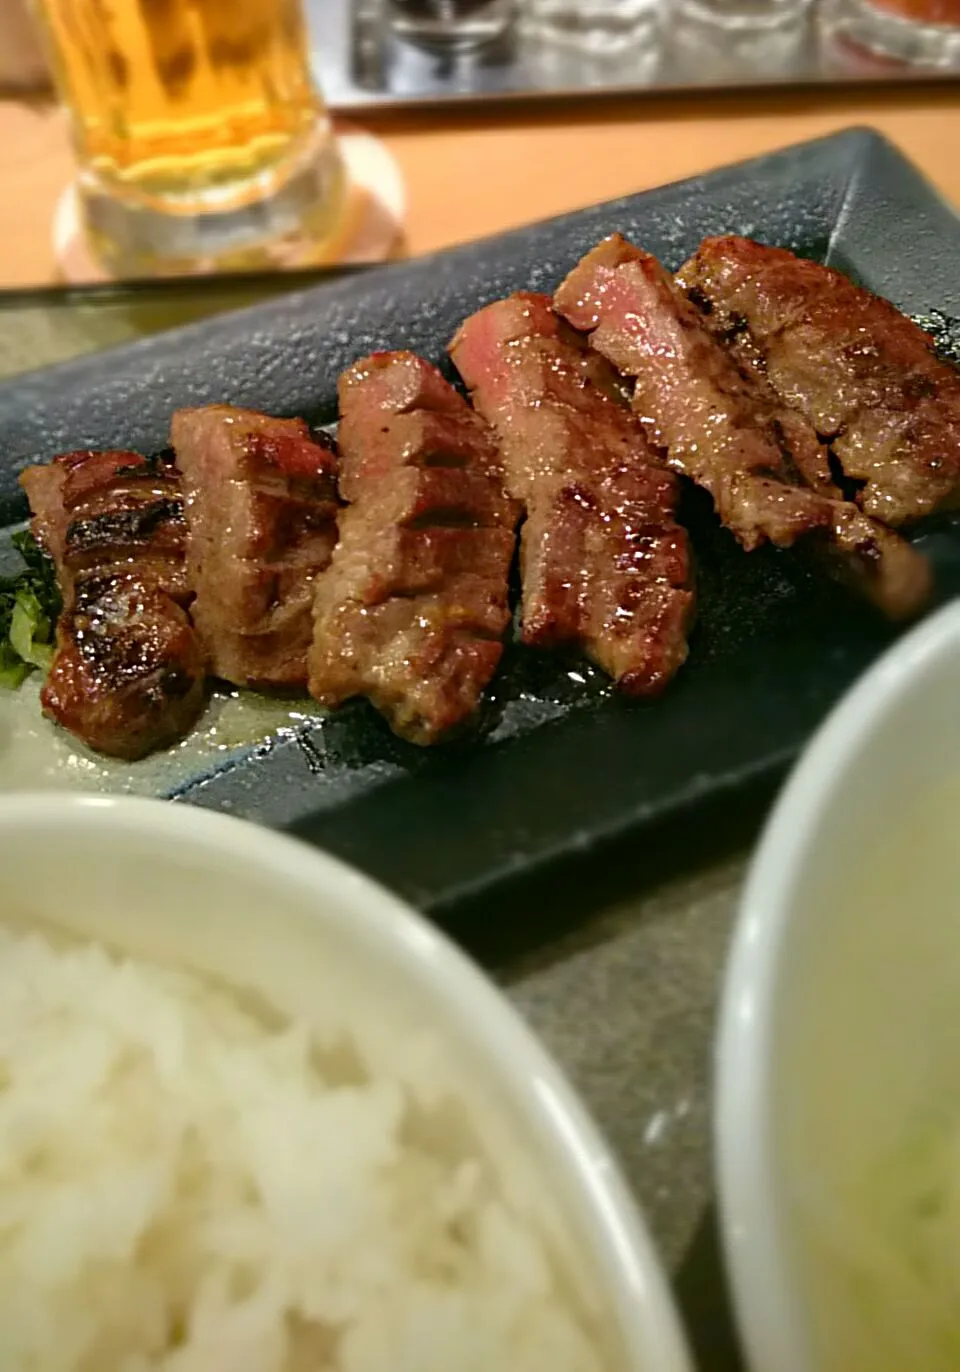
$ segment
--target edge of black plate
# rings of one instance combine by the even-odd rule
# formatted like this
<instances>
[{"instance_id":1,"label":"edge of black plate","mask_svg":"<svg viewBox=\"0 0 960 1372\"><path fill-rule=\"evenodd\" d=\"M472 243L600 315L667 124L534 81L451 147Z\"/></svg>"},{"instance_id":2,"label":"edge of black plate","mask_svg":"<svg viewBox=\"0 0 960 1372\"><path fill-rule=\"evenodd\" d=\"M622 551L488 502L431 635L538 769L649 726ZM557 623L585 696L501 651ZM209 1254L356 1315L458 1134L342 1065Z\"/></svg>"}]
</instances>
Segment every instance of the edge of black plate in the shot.
<instances>
[{"instance_id":1,"label":"edge of black plate","mask_svg":"<svg viewBox=\"0 0 960 1372\"><path fill-rule=\"evenodd\" d=\"M66 446L97 446L117 441L118 417L132 386L151 387L152 401L138 412L136 426L140 442L156 451L166 445L171 403L202 404L218 398L237 404L254 404L265 383L276 390L274 404L290 415L305 414L321 423L333 418L330 401L317 403L318 381L311 378L310 312L322 313L332 353L325 369L339 369L353 359L351 320L369 302L379 301L393 281L417 281L425 299L475 275L475 264L495 251L499 256L517 254L526 244L538 242L546 230L588 246L600 230L599 225L644 203L674 202L678 226L684 214L708 197L720 204L725 190L740 192L751 179L758 179L768 194L813 174L829 179L838 212L861 160L868 154L891 159L900 170L913 169L883 137L871 129L855 127L697 176L417 258L396 262L177 328L0 381L0 461L23 465L55 454ZM402 341L442 361L443 342L429 336L428 317L386 321L380 340L398 347L397 330L406 335ZM303 364L296 375L278 379L274 370L287 364L287 349L305 344ZM783 215L781 239L796 237L797 214ZM546 270L530 283L533 290L550 284ZM215 380L204 374L213 357L220 363ZM814 216L818 236L830 232L820 217Z\"/></svg>"}]
</instances>

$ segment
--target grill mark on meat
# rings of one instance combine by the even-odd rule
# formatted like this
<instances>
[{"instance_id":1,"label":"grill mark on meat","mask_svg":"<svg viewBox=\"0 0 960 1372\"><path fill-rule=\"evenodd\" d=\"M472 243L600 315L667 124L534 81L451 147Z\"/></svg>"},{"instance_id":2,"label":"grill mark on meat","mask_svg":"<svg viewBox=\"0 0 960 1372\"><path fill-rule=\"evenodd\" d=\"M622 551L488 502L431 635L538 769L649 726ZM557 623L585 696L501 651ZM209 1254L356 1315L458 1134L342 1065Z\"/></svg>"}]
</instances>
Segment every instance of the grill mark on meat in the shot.
<instances>
[{"instance_id":1,"label":"grill mark on meat","mask_svg":"<svg viewBox=\"0 0 960 1372\"><path fill-rule=\"evenodd\" d=\"M827 453L831 478L845 500L858 503L858 498L866 482L847 476L843 470L842 465L833 448L828 446Z\"/></svg>"},{"instance_id":2,"label":"grill mark on meat","mask_svg":"<svg viewBox=\"0 0 960 1372\"><path fill-rule=\"evenodd\" d=\"M134 464L117 466L115 474L118 478L127 477L146 478L164 475L165 468L172 471L173 467L173 459L171 453L159 453L145 456L136 455L138 459Z\"/></svg>"},{"instance_id":3,"label":"grill mark on meat","mask_svg":"<svg viewBox=\"0 0 960 1372\"><path fill-rule=\"evenodd\" d=\"M87 519L81 518L72 520L67 528L66 543L70 551L84 552L118 543L133 544L148 542L160 525L170 522L183 523L183 500L163 498L146 505L102 513Z\"/></svg>"},{"instance_id":4,"label":"grill mark on meat","mask_svg":"<svg viewBox=\"0 0 960 1372\"><path fill-rule=\"evenodd\" d=\"M423 456L423 466L436 466L444 468L462 468L466 466L466 457L462 454L455 453L439 445L436 449L425 452Z\"/></svg>"},{"instance_id":5,"label":"grill mark on meat","mask_svg":"<svg viewBox=\"0 0 960 1372\"><path fill-rule=\"evenodd\" d=\"M831 445L865 512L895 526L960 503L960 374L936 356L934 339L885 300L858 286L837 271L740 237L708 238L677 276L699 308L710 305L703 322L713 333L726 337L731 320L743 320L743 327L730 341L737 359L762 360L768 381L782 401L798 411Z\"/></svg>"},{"instance_id":6,"label":"grill mark on meat","mask_svg":"<svg viewBox=\"0 0 960 1372\"><path fill-rule=\"evenodd\" d=\"M340 539L330 566L316 585L314 640L310 658L310 692L323 703L335 707L354 695L366 695L387 719L394 731L418 744L432 744L449 735L474 712L502 654L502 638L509 621L508 576L514 549L518 509L504 494L495 446L485 424L433 367L411 353L377 353L351 367L340 379L341 492L350 503L340 516Z\"/></svg>"},{"instance_id":7,"label":"grill mark on meat","mask_svg":"<svg viewBox=\"0 0 960 1372\"><path fill-rule=\"evenodd\" d=\"M712 313L713 307L711 300L698 287L693 287L688 293L689 297L703 315L708 315Z\"/></svg>"},{"instance_id":8,"label":"grill mark on meat","mask_svg":"<svg viewBox=\"0 0 960 1372\"><path fill-rule=\"evenodd\" d=\"M691 565L685 532L675 523L676 481L659 464L639 424L623 405L621 388L612 370L553 313L548 297L522 293L488 306L465 321L451 345L451 355L472 394L475 406L496 429L510 493L525 503L526 519L521 531L522 635L524 642L541 647L576 646L612 676L624 692L650 695L663 687L687 656L686 632L692 615Z\"/></svg>"},{"instance_id":9,"label":"grill mark on meat","mask_svg":"<svg viewBox=\"0 0 960 1372\"><path fill-rule=\"evenodd\" d=\"M312 602L315 579L327 567L337 537L336 446L326 434L313 435L304 421L273 418L231 406L215 405L177 412L172 419L172 442L182 469L186 504L188 566L196 594L192 612L214 674L237 685L265 687L304 687L307 679L307 655L312 636Z\"/></svg>"},{"instance_id":10,"label":"grill mark on meat","mask_svg":"<svg viewBox=\"0 0 960 1372\"><path fill-rule=\"evenodd\" d=\"M791 484L798 485L803 484L803 475L792 451L785 427L780 417L774 414L770 420L772 432L782 457L782 461L778 470L771 466L766 470L771 477L782 479ZM758 472L762 469L756 468Z\"/></svg>"},{"instance_id":11,"label":"grill mark on meat","mask_svg":"<svg viewBox=\"0 0 960 1372\"><path fill-rule=\"evenodd\" d=\"M189 689L191 680L178 663L163 660L158 663L152 659L153 641L150 636L141 634L136 621L148 609L151 598L142 586L124 575L91 578L78 583L70 616L71 630L81 658L96 671L121 687L133 682L145 682L144 689L153 696L158 692L181 696Z\"/></svg>"},{"instance_id":12,"label":"grill mark on meat","mask_svg":"<svg viewBox=\"0 0 960 1372\"><path fill-rule=\"evenodd\" d=\"M783 404L760 373L748 364L742 368L711 330L724 326L715 313L706 320L653 256L613 235L590 252L561 285L554 300L559 311L575 326L589 332L592 346L621 370L637 379L633 405L652 438L665 449L669 465L709 490L720 518L748 551L767 541L787 548L803 537L821 549L834 575L853 584L891 617L905 617L918 612L930 593L930 566L911 546L843 498L832 479L827 452L803 416Z\"/></svg>"},{"instance_id":13,"label":"grill mark on meat","mask_svg":"<svg viewBox=\"0 0 960 1372\"><path fill-rule=\"evenodd\" d=\"M462 510L450 509L432 512L418 516L409 523L408 527L412 529L442 528L455 529L478 528L475 516L468 511Z\"/></svg>"},{"instance_id":14,"label":"grill mark on meat","mask_svg":"<svg viewBox=\"0 0 960 1372\"><path fill-rule=\"evenodd\" d=\"M201 647L184 608L190 593L185 574L184 529L178 479L170 464L122 452L82 451L63 455L47 465L28 468L20 477L31 504L34 534L53 558L65 606L57 626L54 660L40 699L45 713L97 751L133 760L175 741L190 729L203 707L205 672Z\"/></svg>"}]
</instances>

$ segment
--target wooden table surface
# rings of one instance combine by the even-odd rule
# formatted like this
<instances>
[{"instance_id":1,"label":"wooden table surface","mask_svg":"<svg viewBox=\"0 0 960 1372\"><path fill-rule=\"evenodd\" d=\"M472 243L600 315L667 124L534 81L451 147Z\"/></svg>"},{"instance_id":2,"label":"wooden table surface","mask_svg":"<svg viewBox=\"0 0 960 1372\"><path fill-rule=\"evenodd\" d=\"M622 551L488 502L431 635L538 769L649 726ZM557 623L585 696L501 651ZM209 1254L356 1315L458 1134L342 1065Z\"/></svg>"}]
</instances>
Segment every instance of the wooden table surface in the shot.
<instances>
[{"instance_id":1,"label":"wooden table surface","mask_svg":"<svg viewBox=\"0 0 960 1372\"><path fill-rule=\"evenodd\" d=\"M960 205L960 85L908 88L652 98L520 108L487 112L380 116L363 124L389 146L402 168L409 194L404 251L414 255L641 189L853 125L871 125L884 133L921 167L947 198ZM0 286L36 285L57 279L49 232L53 208L72 175L72 157L62 114L50 105L0 100Z\"/></svg>"}]
</instances>

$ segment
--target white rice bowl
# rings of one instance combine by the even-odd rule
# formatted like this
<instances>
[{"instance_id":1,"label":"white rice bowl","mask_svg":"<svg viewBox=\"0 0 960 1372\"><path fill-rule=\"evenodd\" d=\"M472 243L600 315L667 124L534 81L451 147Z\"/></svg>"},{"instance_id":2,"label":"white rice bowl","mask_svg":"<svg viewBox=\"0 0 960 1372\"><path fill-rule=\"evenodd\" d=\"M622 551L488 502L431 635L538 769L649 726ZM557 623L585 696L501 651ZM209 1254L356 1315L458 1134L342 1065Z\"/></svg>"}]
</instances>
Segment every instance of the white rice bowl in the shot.
<instances>
[{"instance_id":1,"label":"white rice bowl","mask_svg":"<svg viewBox=\"0 0 960 1372\"><path fill-rule=\"evenodd\" d=\"M193 974L114 954L98 945L0 925L0 1367L3 1372L476 1372L597 1372L610 1363L547 1238L498 1182L473 1134L442 1091L430 1090L432 1045L422 1041L397 1047L395 1073L368 1057L360 1038L278 1018Z\"/></svg>"}]
</instances>

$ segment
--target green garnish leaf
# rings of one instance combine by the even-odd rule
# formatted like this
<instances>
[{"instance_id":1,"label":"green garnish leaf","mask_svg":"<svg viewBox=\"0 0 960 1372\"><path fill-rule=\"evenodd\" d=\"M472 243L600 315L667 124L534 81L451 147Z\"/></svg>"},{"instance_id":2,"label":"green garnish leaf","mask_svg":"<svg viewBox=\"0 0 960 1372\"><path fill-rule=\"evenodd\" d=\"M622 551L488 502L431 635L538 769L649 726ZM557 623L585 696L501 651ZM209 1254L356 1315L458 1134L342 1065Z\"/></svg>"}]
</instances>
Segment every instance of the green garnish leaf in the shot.
<instances>
[{"instance_id":1,"label":"green garnish leaf","mask_svg":"<svg viewBox=\"0 0 960 1372\"><path fill-rule=\"evenodd\" d=\"M40 668L48 669L52 658L52 650L50 646L51 625L35 593L28 588L20 588L16 594L8 636L10 644L24 663Z\"/></svg>"},{"instance_id":2,"label":"green garnish leaf","mask_svg":"<svg viewBox=\"0 0 960 1372\"><path fill-rule=\"evenodd\" d=\"M15 689L19 687L28 675L30 668L20 660L15 658L12 651L0 654L0 688Z\"/></svg>"},{"instance_id":3,"label":"green garnish leaf","mask_svg":"<svg viewBox=\"0 0 960 1372\"><path fill-rule=\"evenodd\" d=\"M12 541L24 563L23 570L11 576L0 577L0 687L16 689L32 669L49 670L52 660L55 628L62 604L53 563L28 530L13 534Z\"/></svg>"}]
</instances>

